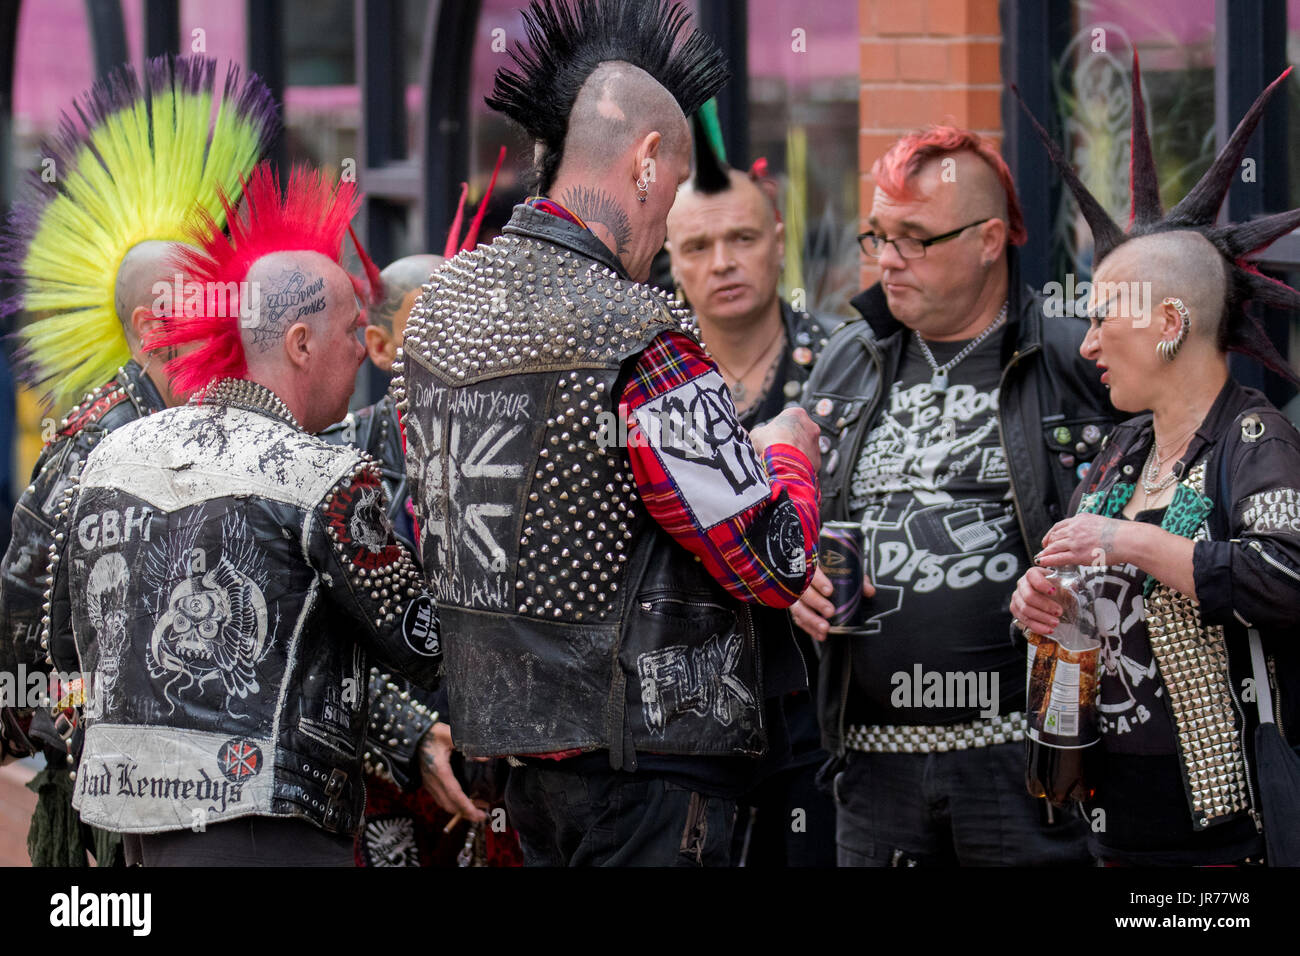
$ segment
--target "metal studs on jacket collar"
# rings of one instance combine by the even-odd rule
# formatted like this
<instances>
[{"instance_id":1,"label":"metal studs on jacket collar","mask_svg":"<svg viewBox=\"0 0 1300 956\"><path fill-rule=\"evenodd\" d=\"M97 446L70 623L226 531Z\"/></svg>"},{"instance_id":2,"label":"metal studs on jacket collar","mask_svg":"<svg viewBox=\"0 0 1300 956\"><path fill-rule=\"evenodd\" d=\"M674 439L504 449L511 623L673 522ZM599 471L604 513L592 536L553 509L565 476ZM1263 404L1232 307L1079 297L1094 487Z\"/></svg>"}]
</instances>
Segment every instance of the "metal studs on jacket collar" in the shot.
<instances>
[{"instance_id":1,"label":"metal studs on jacket collar","mask_svg":"<svg viewBox=\"0 0 1300 956\"><path fill-rule=\"evenodd\" d=\"M258 383L244 379L225 378L209 387L200 399L197 395L190 400L192 404L202 403L234 407L262 413L281 420L298 430L302 430L300 425L285 404L275 393Z\"/></svg>"}]
</instances>

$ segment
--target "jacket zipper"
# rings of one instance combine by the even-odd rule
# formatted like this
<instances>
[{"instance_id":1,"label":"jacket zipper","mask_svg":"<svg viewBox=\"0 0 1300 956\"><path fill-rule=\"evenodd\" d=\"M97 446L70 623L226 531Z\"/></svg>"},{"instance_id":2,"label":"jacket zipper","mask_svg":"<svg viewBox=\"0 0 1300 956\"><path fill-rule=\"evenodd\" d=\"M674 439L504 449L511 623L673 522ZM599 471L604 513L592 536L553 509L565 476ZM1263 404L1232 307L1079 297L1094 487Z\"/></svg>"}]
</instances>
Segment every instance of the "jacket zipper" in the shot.
<instances>
[{"instance_id":1,"label":"jacket zipper","mask_svg":"<svg viewBox=\"0 0 1300 956\"><path fill-rule=\"evenodd\" d=\"M863 343L875 368L877 379L880 383L876 397L861 419L861 424L850 456L840 462L839 466L848 469L841 475L847 479L841 483L842 491L839 506L839 519L848 521L850 517L848 502L851 491L852 472L856 467L863 446L886 396L886 391L893 384L884 382L884 363L879 351L870 339L862 339ZM846 754L845 737L845 718L851 681L851 663L845 670L846 676L842 683L838 720L838 756L842 757Z\"/></svg>"},{"instance_id":2,"label":"jacket zipper","mask_svg":"<svg viewBox=\"0 0 1300 956\"><path fill-rule=\"evenodd\" d=\"M1263 832L1263 824L1257 808L1258 806L1251 780L1251 770L1250 761L1245 743L1243 739L1242 756L1246 771L1245 779L1250 805L1248 812L1255 825L1257 832ZM1241 721L1243 738L1247 724L1244 708L1241 704L1233 681L1230 675L1227 683L1230 695ZM1261 692L1256 687L1256 693Z\"/></svg>"},{"instance_id":3,"label":"jacket zipper","mask_svg":"<svg viewBox=\"0 0 1300 956\"><path fill-rule=\"evenodd\" d=\"M871 340L863 339L862 341L875 367L877 378L881 385L873 402L860 419L861 424L851 454L839 462L838 466L848 470L841 474L849 476L844 483L838 511L839 520L850 520L848 501L851 490L852 472L856 467L863 446L874 422L876 416L884 402L889 385L883 382L884 362L877 348Z\"/></svg>"},{"instance_id":4,"label":"jacket zipper","mask_svg":"<svg viewBox=\"0 0 1300 956\"><path fill-rule=\"evenodd\" d=\"M1281 713L1280 687L1276 679L1275 658L1270 654L1267 658L1267 667L1274 707L1274 721L1277 727L1279 735L1285 740L1284 728Z\"/></svg>"},{"instance_id":5,"label":"jacket zipper","mask_svg":"<svg viewBox=\"0 0 1300 956\"><path fill-rule=\"evenodd\" d=\"M649 601L640 601L640 608L644 611L653 611L656 604L669 603L690 608L706 608L726 611L731 610L718 604L709 602L694 602L668 597L664 597Z\"/></svg>"},{"instance_id":6,"label":"jacket zipper","mask_svg":"<svg viewBox=\"0 0 1300 956\"><path fill-rule=\"evenodd\" d=\"M763 685L762 662L757 647L756 633L754 627L752 609L750 605L745 604L742 609L751 656L754 661L758 688L761 697ZM759 729L763 734L764 747L768 746L767 741L766 729L764 725L764 701L760 700L757 704L756 711Z\"/></svg>"},{"instance_id":7,"label":"jacket zipper","mask_svg":"<svg viewBox=\"0 0 1300 956\"><path fill-rule=\"evenodd\" d=\"M1258 541L1253 540L1249 542L1249 546L1256 550L1265 561L1275 568L1294 580L1300 582L1300 574L1298 574L1269 555Z\"/></svg>"},{"instance_id":8,"label":"jacket zipper","mask_svg":"<svg viewBox=\"0 0 1300 956\"><path fill-rule=\"evenodd\" d=\"M1016 350L1002 371L998 386L999 405L997 419L1000 443L1008 466L1008 482L1012 503L1025 547L1027 551L1031 549L1031 540L1026 527L1017 492L1014 471L1011 465L1013 459L1007 446L1005 429L1003 420L1006 404L1003 399L1007 375L1020 360L1041 350L1040 345L1030 345L1025 350Z\"/></svg>"}]
</instances>

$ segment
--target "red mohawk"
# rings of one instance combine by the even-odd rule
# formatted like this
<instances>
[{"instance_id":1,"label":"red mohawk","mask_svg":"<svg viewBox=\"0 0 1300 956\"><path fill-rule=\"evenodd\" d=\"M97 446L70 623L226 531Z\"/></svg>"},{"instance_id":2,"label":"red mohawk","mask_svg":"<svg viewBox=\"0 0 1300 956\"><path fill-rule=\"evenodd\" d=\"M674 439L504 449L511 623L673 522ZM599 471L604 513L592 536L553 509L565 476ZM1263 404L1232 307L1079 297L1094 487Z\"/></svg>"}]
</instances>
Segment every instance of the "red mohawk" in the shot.
<instances>
[{"instance_id":1,"label":"red mohawk","mask_svg":"<svg viewBox=\"0 0 1300 956\"><path fill-rule=\"evenodd\" d=\"M229 229L228 237L206 213L199 218L193 240L199 249L183 251L177 258L188 289L203 288L203 301L193 308L177 302L163 332L146 345L150 351L198 345L191 351L167 363L167 371L178 394L198 392L217 379L247 377L247 365L241 338L242 284L254 263L269 253L312 250L341 265L343 238L362 202L354 183L344 182L335 186L324 173L300 166L291 171L287 190L281 195L279 178L267 162L256 167L244 189L242 207L234 210L227 196L221 196Z\"/></svg>"}]
</instances>

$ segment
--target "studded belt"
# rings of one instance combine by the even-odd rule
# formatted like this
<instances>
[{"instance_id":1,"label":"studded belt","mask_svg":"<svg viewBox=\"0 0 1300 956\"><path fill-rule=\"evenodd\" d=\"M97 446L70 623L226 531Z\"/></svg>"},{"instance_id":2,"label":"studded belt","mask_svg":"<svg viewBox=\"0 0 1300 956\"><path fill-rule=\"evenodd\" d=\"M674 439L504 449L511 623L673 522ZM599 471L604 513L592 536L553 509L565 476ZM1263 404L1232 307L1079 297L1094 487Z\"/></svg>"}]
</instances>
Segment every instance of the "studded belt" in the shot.
<instances>
[{"instance_id":1,"label":"studded belt","mask_svg":"<svg viewBox=\"0 0 1300 956\"><path fill-rule=\"evenodd\" d=\"M861 752L914 753L944 752L982 747L1025 740L1027 720L1023 711L991 718L950 725L880 725L874 726L848 725L844 743L848 749Z\"/></svg>"}]
</instances>

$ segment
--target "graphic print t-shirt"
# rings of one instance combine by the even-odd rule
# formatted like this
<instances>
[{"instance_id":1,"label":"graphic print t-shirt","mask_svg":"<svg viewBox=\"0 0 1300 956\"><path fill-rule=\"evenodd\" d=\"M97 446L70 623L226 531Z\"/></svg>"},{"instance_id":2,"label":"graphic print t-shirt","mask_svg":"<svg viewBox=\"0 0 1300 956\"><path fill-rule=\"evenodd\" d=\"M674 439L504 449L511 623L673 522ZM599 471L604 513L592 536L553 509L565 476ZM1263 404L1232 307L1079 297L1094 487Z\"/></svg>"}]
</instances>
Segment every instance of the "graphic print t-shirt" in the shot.
<instances>
[{"instance_id":1,"label":"graphic print t-shirt","mask_svg":"<svg viewBox=\"0 0 1300 956\"><path fill-rule=\"evenodd\" d=\"M1007 465L1001 445L997 417L1000 333L992 334L950 372L947 392L935 394L931 387L932 372L912 334L880 419L867 437L852 478L849 507L864 527L866 570L876 588L876 596L864 602L866 636L852 636L853 683L848 720L860 724L947 724L1023 708L1025 657L1010 644L1008 599L1028 561L1011 500ZM968 343L928 343L937 363L944 364Z\"/></svg>"}]
</instances>

